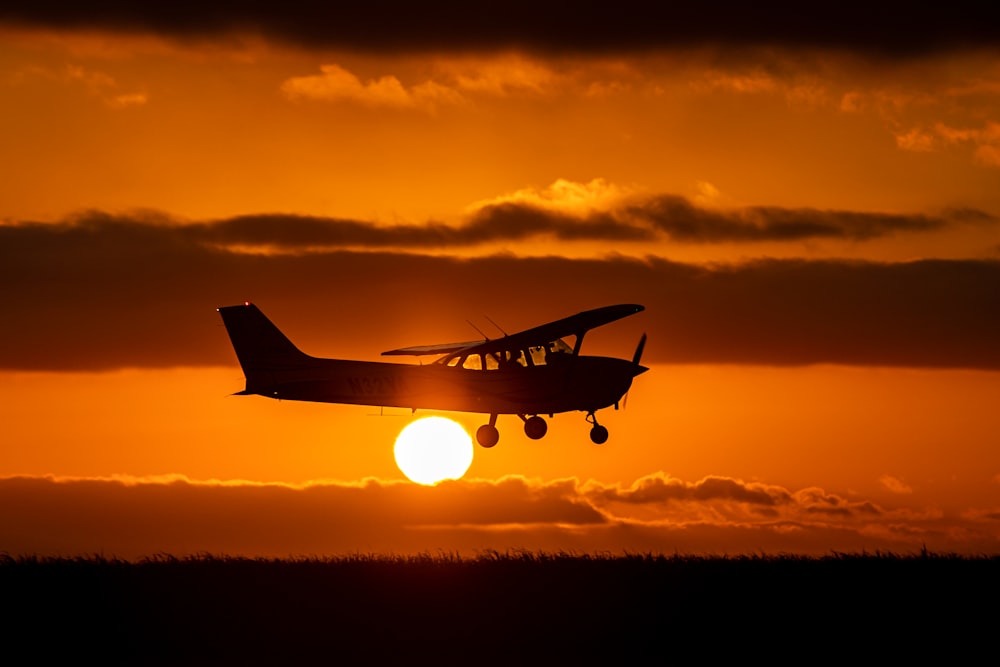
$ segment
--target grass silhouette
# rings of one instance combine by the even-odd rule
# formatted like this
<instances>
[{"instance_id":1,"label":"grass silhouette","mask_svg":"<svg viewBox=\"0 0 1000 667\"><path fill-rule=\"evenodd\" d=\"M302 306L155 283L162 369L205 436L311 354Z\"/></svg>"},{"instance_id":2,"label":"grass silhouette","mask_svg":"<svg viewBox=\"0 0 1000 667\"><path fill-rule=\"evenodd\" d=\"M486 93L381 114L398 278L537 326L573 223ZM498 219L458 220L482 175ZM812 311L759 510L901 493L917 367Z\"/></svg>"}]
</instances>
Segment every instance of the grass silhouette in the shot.
<instances>
[{"instance_id":1,"label":"grass silhouette","mask_svg":"<svg viewBox=\"0 0 1000 667\"><path fill-rule=\"evenodd\" d=\"M828 656L926 656L942 650L953 660L991 645L997 621L996 601L1000 588L1000 556L962 556L953 554L833 553L818 558L785 554L718 556L636 554L616 555L489 551L470 558L446 553L409 556L367 555L273 559L203 554L178 558L163 553L132 562L98 555L68 558L0 555L0 587L8 620L2 625L8 649L20 646L35 662L95 656L103 664L286 664L291 663L382 664L402 661L418 664L489 664L649 660L693 654L753 654L765 649L768 659Z\"/></svg>"}]
</instances>

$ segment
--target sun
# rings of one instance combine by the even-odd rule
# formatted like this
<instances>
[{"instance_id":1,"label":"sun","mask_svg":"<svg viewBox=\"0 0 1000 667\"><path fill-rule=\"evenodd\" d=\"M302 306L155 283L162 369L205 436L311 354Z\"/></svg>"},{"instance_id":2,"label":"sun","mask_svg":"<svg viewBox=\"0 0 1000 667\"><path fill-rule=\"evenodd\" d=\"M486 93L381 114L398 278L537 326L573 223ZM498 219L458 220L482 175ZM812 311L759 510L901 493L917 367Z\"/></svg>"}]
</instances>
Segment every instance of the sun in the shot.
<instances>
[{"instance_id":1,"label":"sun","mask_svg":"<svg viewBox=\"0 0 1000 667\"><path fill-rule=\"evenodd\" d=\"M445 479L460 479L470 467L473 457L473 447L471 438L461 425L451 419L433 416L419 419L407 425L400 433L395 442L394 453L397 465L407 478L416 483L427 485L433 485Z\"/></svg>"}]
</instances>

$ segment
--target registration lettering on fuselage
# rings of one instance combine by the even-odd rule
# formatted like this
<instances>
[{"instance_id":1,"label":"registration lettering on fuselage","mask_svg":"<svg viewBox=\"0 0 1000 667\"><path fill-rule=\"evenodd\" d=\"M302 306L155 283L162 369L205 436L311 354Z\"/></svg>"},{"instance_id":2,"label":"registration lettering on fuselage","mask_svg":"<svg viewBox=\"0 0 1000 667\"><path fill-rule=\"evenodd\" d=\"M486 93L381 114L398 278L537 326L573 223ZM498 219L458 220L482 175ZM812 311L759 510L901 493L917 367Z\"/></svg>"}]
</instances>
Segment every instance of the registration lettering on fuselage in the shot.
<instances>
[{"instance_id":1,"label":"registration lettering on fuselage","mask_svg":"<svg viewBox=\"0 0 1000 667\"><path fill-rule=\"evenodd\" d=\"M356 396L375 396L394 395L403 393L407 390L406 382L397 376L385 375L377 375L373 376L348 377L347 381L351 391Z\"/></svg>"}]
</instances>

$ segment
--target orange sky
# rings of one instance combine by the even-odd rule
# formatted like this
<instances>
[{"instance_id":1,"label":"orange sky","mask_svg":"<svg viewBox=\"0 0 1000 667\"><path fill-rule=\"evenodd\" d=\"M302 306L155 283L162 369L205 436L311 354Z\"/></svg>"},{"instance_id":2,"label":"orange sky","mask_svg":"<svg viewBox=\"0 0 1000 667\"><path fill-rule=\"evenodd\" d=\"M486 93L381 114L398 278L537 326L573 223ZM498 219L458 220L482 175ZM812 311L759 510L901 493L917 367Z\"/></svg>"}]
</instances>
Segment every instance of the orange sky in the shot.
<instances>
[{"instance_id":1,"label":"orange sky","mask_svg":"<svg viewBox=\"0 0 1000 667\"><path fill-rule=\"evenodd\" d=\"M113 2L89 14L37 4L0 10L0 309L0 411L0 551L75 554L102 550L128 557L161 551L287 554L511 548L717 552L885 549L996 552L1000 538L1000 229L1000 59L995 38L970 19L913 16L910 30L849 30L847 14L826 27L738 14L714 22L687 9L657 32L637 18L535 13L536 23L522 24L507 13L484 24L441 15L414 31L414 16L373 17L361 9L335 18L250 4L237 15L199 15L181 3L171 15ZM612 434L607 446L592 446L582 414L557 415L542 442L527 441L516 417L500 417L501 445L477 452L465 480L427 489L405 482L392 459L392 441L411 416L376 417L377 408L271 402L259 397L229 397L244 382L215 308L252 299L308 353L373 360L386 348L468 339L487 315L511 332L612 302L642 302L647 311L588 335L583 352L629 357L643 331L650 340L626 411L600 413ZM452 414L472 433L485 417Z\"/></svg>"}]
</instances>

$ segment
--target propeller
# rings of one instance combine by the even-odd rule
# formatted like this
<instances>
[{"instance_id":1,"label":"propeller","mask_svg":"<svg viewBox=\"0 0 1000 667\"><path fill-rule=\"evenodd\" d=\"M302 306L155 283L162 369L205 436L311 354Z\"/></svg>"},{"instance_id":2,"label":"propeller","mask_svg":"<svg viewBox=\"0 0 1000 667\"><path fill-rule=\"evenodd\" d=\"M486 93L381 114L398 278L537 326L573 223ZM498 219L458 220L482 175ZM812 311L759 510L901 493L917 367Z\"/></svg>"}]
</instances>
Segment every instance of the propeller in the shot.
<instances>
[{"instance_id":1,"label":"propeller","mask_svg":"<svg viewBox=\"0 0 1000 667\"><path fill-rule=\"evenodd\" d=\"M637 366L638 366L642 355L647 338L647 334L643 333L640 339L632 359L632 363Z\"/></svg>"},{"instance_id":2,"label":"propeller","mask_svg":"<svg viewBox=\"0 0 1000 667\"><path fill-rule=\"evenodd\" d=\"M639 364L645 345L647 338L647 334L643 333L640 339L633 356L632 362L636 367L636 371L634 375L638 375L646 371L647 369ZM626 409L630 392L629 390L622 399L622 410Z\"/></svg>"}]
</instances>

